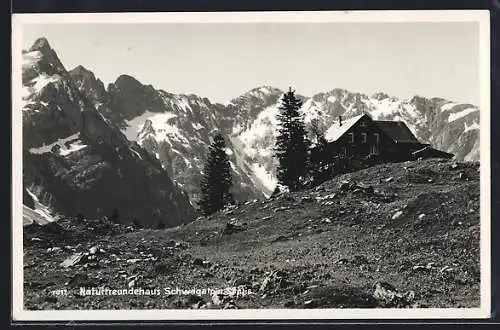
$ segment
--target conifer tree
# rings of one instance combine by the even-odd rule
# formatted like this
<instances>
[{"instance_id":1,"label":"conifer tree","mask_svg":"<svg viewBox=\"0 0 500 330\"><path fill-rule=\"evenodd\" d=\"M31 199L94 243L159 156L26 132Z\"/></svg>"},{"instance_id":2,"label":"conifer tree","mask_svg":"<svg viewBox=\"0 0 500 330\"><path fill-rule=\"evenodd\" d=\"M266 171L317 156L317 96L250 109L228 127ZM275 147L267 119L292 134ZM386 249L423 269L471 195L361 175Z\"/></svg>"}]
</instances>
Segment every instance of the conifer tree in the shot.
<instances>
[{"instance_id":1,"label":"conifer tree","mask_svg":"<svg viewBox=\"0 0 500 330\"><path fill-rule=\"evenodd\" d=\"M318 119L313 119L311 122L311 133L315 142L315 144L311 154L309 173L310 176L314 185L322 182L327 179L332 170L331 166L332 166L330 158L331 158L328 152L328 143L325 137L324 127L320 123Z\"/></svg>"},{"instance_id":2,"label":"conifer tree","mask_svg":"<svg viewBox=\"0 0 500 330\"><path fill-rule=\"evenodd\" d=\"M277 170L277 174L278 182L293 191L300 189L306 176L307 170L309 142L306 137L307 134L303 118L299 111L302 105L302 101L296 98L295 93L290 87L288 92L284 94L279 107L279 113L277 117L279 123L278 134L274 151L279 162Z\"/></svg>"},{"instance_id":3,"label":"conifer tree","mask_svg":"<svg viewBox=\"0 0 500 330\"><path fill-rule=\"evenodd\" d=\"M199 203L201 210L204 215L210 215L224 208L226 205L234 203L234 200L230 190L232 186L231 167L226 152L226 148L225 141L220 132L217 132L214 137L212 144L210 145L208 155L200 185L201 191L201 197Z\"/></svg>"}]
</instances>

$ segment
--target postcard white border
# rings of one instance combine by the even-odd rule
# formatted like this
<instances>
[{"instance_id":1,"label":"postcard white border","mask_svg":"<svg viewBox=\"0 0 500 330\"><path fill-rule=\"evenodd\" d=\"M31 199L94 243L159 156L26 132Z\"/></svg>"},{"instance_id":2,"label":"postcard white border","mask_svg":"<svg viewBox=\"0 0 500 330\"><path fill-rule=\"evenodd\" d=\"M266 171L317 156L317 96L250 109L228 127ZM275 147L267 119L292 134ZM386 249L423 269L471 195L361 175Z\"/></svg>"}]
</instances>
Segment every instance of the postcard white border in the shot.
<instances>
[{"instance_id":1,"label":"postcard white border","mask_svg":"<svg viewBox=\"0 0 500 330\"><path fill-rule=\"evenodd\" d=\"M362 11L284 12L234 12L200 13L106 13L84 14L12 14L12 79L13 85L12 138L12 215L12 256L13 260L12 289L12 319L16 321L81 321L170 320L183 321L251 320L346 319L451 319L486 318L490 317L491 297L490 196L491 192L490 151L490 15L488 10L436 10L432 11ZM20 108L21 99L22 45L22 25L32 23L57 23L64 24L87 23L251 23L274 22L304 23L319 22L330 23L399 22L479 22L480 78L481 91L480 112L480 220L481 281L480 285L481 299L480 308L370 309L253 309L231 310L69 310L29 311L23 309L23 286L22 199L22 115L20 111L13 111Z\"/></svg>"}]
</instances>

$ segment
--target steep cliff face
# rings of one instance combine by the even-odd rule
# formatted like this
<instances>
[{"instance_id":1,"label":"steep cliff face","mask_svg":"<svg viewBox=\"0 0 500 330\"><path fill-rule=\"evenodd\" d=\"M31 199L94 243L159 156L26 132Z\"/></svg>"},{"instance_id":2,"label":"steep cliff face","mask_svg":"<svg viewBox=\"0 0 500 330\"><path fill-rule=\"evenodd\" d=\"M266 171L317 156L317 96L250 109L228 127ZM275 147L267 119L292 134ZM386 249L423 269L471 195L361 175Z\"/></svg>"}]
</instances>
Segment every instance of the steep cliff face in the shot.
<instances>
[{"instance_id":1,"label":"steep cliff face","mask_svg":"<svg viewBox=\"0 0 500 330\"><path fill-rule=\"evenodd\" d=\"M95 77L94 73L87 69L81 65L80 65L69 71L69 73L73 81L80 92L93 104L97 110L106 99L106 90L102 81Z\"/></svg>"},{"instance_id":2,"label":"steep cliff face","mask_svg":"<svg viewBox=\"0 0 500 330\"><path fill-rule=\"evenodd\" d=\"M130 141L136 141L148 151L152 157L158 159L176 183L186 191L194 203L199 199L199 186L208 149L214 131L219 130L226 133L226 150L232 166L233 186L233 194L237 200L245 200L264 197L263 193L258 189L245 168L241 166L242 160L228 133L232 131L232 120L223 106L219 104L212 104L208 99L199 97L195 95L177 95L154 89L150 86L143 85L133 78L129 76L122 75L113 83L108 86L107 99L100 109L103 115L119 126L121 130Z\"/></svg>"},{"instance_id":3,"label":"steep cliff face","mask_svg":"<svg viewBox=\"0 0 500 330\"><path fill-rule=\"evenodd\" d=\"M136 143L128 140L114 124L95 109L94 104L103 98L102 90L95 94L82 93L77 87L93 85L95 81L98 91L100 83L80 68L73 70L73 76L78 72L85 83L77 86L72 76L68 73L47 41L41 38L27 51L23 52L23 109L14 109L23 112L23 184L29 195L33 195L52 212L70 216L81 214L88 217L110 216L117 209L121 222L130 222L135 219L148 226L154 226L161 222L168 226L189 222L196 216L186 194L173 183L158 161L154 159ZM32 204L26 197L26 204ZM94 95L91 101L87 98Z\"/></svg>"}]
</instances>

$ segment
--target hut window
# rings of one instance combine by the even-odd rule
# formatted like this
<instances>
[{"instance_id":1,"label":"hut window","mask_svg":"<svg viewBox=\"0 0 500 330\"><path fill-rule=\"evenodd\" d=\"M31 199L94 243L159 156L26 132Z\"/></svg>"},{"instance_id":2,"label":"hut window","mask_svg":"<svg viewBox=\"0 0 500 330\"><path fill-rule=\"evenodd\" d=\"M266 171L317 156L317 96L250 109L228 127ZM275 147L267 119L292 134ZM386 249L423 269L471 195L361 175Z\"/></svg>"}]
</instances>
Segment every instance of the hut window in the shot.
<instances>
[{"instance_id":1,"label":"hut window","mask_svg":"<svg viewBox=\"0 0 500 330\"><path fill-rule=\"evenodd\" d=\"M362 143L366 143L367 141L367 134L365 133L361 133L362 141Z\"/></svg>"},{"instance_id":2,"label":"hut window","mask_svg":"<svg viewBox=\"0 0 500 330\"><path fill-rule=\"evenodd\" d=\"M351 132L349 134L348 132L349 139L348 137L348 142L350 143L354 143L354 134L355 133Z\"/></svg>"}]
</instances>

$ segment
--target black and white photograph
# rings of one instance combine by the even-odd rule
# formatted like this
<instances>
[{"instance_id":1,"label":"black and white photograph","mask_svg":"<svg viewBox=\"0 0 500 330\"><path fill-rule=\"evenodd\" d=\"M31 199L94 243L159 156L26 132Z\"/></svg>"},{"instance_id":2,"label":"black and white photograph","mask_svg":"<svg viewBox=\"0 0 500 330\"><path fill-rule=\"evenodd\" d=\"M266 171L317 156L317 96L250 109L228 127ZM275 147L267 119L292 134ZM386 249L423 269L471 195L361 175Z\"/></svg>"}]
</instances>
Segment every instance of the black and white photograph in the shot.
<instances>
[{"instance_id":1,"label":"black and white photograph","mask_svg":"<svg viewBox=\"0 0 500 330\"><path fill-rule=\"evenodd\" d=\"M489 15L487 11L457 11L299 12L100 14L13 14L12 74L13 78L13 294L14 318L19 320L236 319L264 319L475 318L488 317L490 312L490 181L490 108Z\"/></svg>"}]
</instances>

